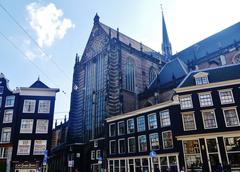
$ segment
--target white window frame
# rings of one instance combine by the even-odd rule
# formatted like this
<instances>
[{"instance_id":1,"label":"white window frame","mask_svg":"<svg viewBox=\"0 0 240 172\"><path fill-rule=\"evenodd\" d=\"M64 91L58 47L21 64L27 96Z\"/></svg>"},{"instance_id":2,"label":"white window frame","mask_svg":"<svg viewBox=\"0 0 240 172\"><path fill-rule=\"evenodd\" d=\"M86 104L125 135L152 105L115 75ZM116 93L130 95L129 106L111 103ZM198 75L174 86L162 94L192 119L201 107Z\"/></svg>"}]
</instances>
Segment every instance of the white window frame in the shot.
<instances>
[{"instance_id":1,"label":"white window frame","mask_svg":"<svg viewBox=\"0 0 240 172\"><path fill-rule=\"evenodd\" d=\"M97 148L98 146L98 140L94 140L94 147Z\"/></svg>"},{"instance_id":2,"label":"white window frame","mask_svg":"<svg viewBox=\"0 0 240 172\"><path fill-rule=\"evenodd\" d=\"M147 139L146 135L141 135L139 136L138 137L138 151L141 152L148 152L146 151L141 151L140 148L140 137L145 137L146 141L146 145L147 143Z\"/></svg>"},{"instance_id":3,"label":"white window frame","mask_svg":"<svg viewBox=\"0 0 240 172\"><path fill-rule=\"evenodd\" d=\"M221 89L223 90L218 90L219 94L219 97L222 105L227 104L231 104L235 103L234 97L232 91L232 89ZM221 97L221 92L227 92L225 91L229 91L231 95L233 101L231 102L223 102L222 98Z\"/></svg>"},{"instance_id":4,"label":"white window frame","mask_svg":"<svg viewBox=\"0 0 240 172\"><path fill-rule=\"evenodd\" d=\"M91 160L95 160L95 150L92 150L91 153Z\"/></svg>"},{"instance_id":5,"label":"white window frame","mask_svg":"<svg viewBox=\"0 0 240 172\"><path fill-rule=\"evenodd\" d=\"M101 156L101 150L96 150L96 156L95 154L97 161Z\"/></svg>"},{"instance_id":6,"label":"white window frame","mask_svg":"<svg viewBox=\"0 0 240 172\"><path fill-rule=\"evenodd\" d=\"M157 117L156 113L152 113L148 115L148 128L149 130L153 130L157 128L158 128ZM149 121L150 117L151 116L155 116L156 122L156 126L154 128L150 128L150 119Z\"/></svg>"},{"instance_id":7,"label":"white window frame","mask_svg":"<svg viewBox=\"0 0 240 172\"><path fill-rule=\"evenodd\" d=\"M23 107L23 111L21 112L26 113L35 113L36 105L36 100L32 99L25 99L24 102ZM30 111L26 110L26 106L29 104L26 104L30 102L34 104L29 106L33 106L33 109Z\"/></svg>"},{"instance_id":8,"label":"white window frame","mask_svg":"<svg viewBox=\"0 0 240 172\"><path fill-rule=\"evenodd\" d=\"M134 119L134 118L130 118L132 119L128 119L127 122L127 134L135 133L135 126ZM133 129L134 131L132 132L129 131L129 127L128 124L129 126L128 122L130 121L133 121L133 124L134 128Z\"/></svg>"},{"instance_id":9,"label":"white window frame","mask_svg":"<svg viewBox=\"0 0 240 172\"><path fill-rule=\"evenodd\" d=\"M41 134L47 134L48 132L49 124L49 120L47 119L37 119L36 124L36 133ZM39 129L40 125L39 127L39 122L42 121L42 122L45 121L46 122L47 121L46 125L47 123L47 126L46 129L47 127L46 131L44 131L41 129Z\"/></svg>"},{"instance_id":10,"label":"white window frame","mask_svg":"<svg viewBox=\"0 0 240 172\"><path fill-rule=\"evenodd\" d=\"M198 95L200 107L204 107L213 106L213 102L211 92L201 92L203 93L198 93ZM210 95L210 100L211 104L207 105L203 105L201 102L201 96L203 96L204 95Z\"/></svg>"},{"instance_id":11,"label":"white window frame","mask_svg":"<svg viewBox=\"0 0 240 172\"><path fill-rule=\"evenodd\" d=\"M15 101L15 96L13 95L9 96L6 96L5 107L14 107ZM10 98L13 98L13 104L9 105L7 105L7 102L9 101L6 101Z\"/></svg>"},{"instance_id":12,"label":"white window frame","mask_svg":"<svg viewBox=\"0 0 240 172\"><path fill-rule=\"evenodd\" d=\"M118 124L118 136L124 135L125 134L126 130L125 132L126 128L125 125L125 121L119 121ZM119 127L120 123L124 123L124 133L122 134L120 134L120 132Z\"/></svg>"},{"instance_id":13,"label":"white window frame","mask_svg":"<svg viewBox=\"0 0 240 172\"><path fill-rule=\"evenodd\" d=\"M9 152L9 148L7 147L0 147L0 159L6 159L8 156Z\"/></svg>"},{"instance_id":14,"label":"white window frame","mask_svg":"<svg viewBox=\"0 0 240 172\"><path fill-rule=\"evenodd\" d=\"M45 113L50 113L51 101L49 100L39 100L38 107L38 111L39 115L41 113L47 114ZM47 108L48 108L45 112L45 108L44 111L42 108L44 107L41 107L42 102L43 103L47 103Z\"/></svg>"},{"instance_id":15,"label":"white window frame","mask_svg":"<svg viewBox=\"0 0 240 172\"><path fill-rule=\"evenodd\" d=\"M216 117L215 110L213 109L208 109L206 110L201 110L202 117L204 128L205 129L213 129L218 128L218 125ZM206 112L213 112L215 122L216 126L214 127L206 127L205 123L205 119L204 114Z\"/></svg>"},{"instance_id":16,"label":"white window frame","mask_svg":"<svg viewBox=\"0 0 240 172\"><path fill-rule=\"evenodd\" d=\"M124 138L120 138L122 139L118 139L118 154L125 154L126 152L126 143ZM120 141L124 140L122 141L124 141L125 151L121 153L120 150Z\"/></svg>"},{"instance_id":17,"label":"white window frame","mask_svg":"<svg viewBox=\"0 0 240 172\"><path fill-rule=\"evenodd\" d=\"M195 78L195 84L198 85L202 85L209 84L208 73L206 72L199 72L196 74L192 76Z\"/></svg>"},{"instance_id":18,"label":"white window frame","mask_svg":"<svg viewBox=\"0 0 240 172\"><path fill-rule=\"evenodd\" d=\"M226 139L230 138L234 138L237 137L238 139L239 135L234 135L232 136L227 136L223 137L224 145L227 159L228 164L230 164L229 159L228 153L229 154L233 153L231 154L236 153L240 153L240 151L238 150L234 151L236 150L232 151L227 150Z\"/></svg>"},{"instance_id":19,"label":"white window frame","mask_svg":"<svg viewBox=\"0 0 240 172\"><path fill-rule=\"evenodd\" d=\"M195 115L194 111L190 111L190 112L183 112L182 115L182 119L184 131L192 131L197 129L196 126ZM188 114L191 113L193 116L194 125L194 129L185 129L184 117L183 116L187 114Z\"/></svg>"},{"instance_id":20,"label":"white window frame","mask_svg":"<svg viewBox=\"0 0 240 172\"><path fill-rule=\"evenodd\" d=\"M116 152L114 153L113 154L111 148L112 142L115 142L115 146L116 146L116 142L117 144L116 140L110 140L109 143L109 153L110 155L115 154L117 153L117 150L116 149L118 148L115 147L115 150Z\"/></svg>"},{"instance_id":21,"label":"white window frame","mask_svg":"<svg viewBox=\"0 0 240 172\"><path fill-rule=\"evenodd\" d=\"M110 123L109 126L109 137L115 137L116 135L116 123ZM110 135L112 134L111 131L111 126L114 125L115 127L115 131L114 135Z\"/></svg>"},{"instance_id":22,"label":"white window frame","mask_svg":"<svg viewBox=\"0 0 240 172\"><path fill-rule=\"evenodd\" d=\"M208 76L203 76L201 77L196 77L195 80L196 85L200 85L209 84Z\"/></svg>"},{"instance_id":23,"label":"white window frame","mask_svg":"<svg viewBox=\"0 0 240 172\"><path fill-rule=\"evenodd\" d=\"M18 155L30 155L31 146L31 140L18 140L17 154ZM19 148L20 144L18 144L22 141L26 141L30 142L28 145L27 143L28 149L26 153L21 153L19 152Z\"/></svg>"},{"instance_id":24,"label":"white window frame","mask_svg":"<svg viewBox=\"0 0 240 172\"><path fill-rule=\"evenodd\" d=\"M159 150L160 148L160 143L159 134L157 133L152 133L150 134L149 135L149 140L150 150ZM159 149L153 149L151 140L151 136L154 136L152 135L157 135L158 141L158 145L159 143L158 148Z\"/></svg>"},{"instance_id":25,"label":"white window frame","mask_svg":"<svg viewBox=\"0 0 240 172\"><path fill-rule=\"evenodd\" d=\"M13 109L6 109L4 110L3 123L12 123L13 119ZM8 116L9 117L9 115L7 115L6 114L7 111L11 111L11 120L7 120L5 119L10 119L6 117Z\"/></svg>"},{"instance_id":26,"label":"white window frame","mask_svg":"<svg viewBox=\"0 0 240 172\"><path fill-rule=\"evenodd\" d=\"M170 112L167 108L167 110L160 111L159 116L160 114L160 120L161 128L171 126L171 120L170 116ZM162 119L162 113L166 113L164 112L168 112L168 116L169 124L167 125L163 125L163 119L162 121L163 117ZM164 118L165 120L167 119L165 118Z\"/></svg>"},{"instance_id":27,"label":"white window frame","mask_svg":"<svg viewBox=\"0 0 240 172\"><path fill-rule=\"evenodd\" d=\"M137 132L141 132L146 131L146 127L145 116L143 115L138 117L137 118ZM139 131L139 128L138 121L141 119L139 118L143 118L144 124L144 130Z\"/></svg>"},{"instance_id":28,"label":"white window frame","mask_svg":"<svg viewBox=\"0 0 240 172\"><path fill-rule=\"evenodd\" d=\"M129 137L128 139L128 153L136 153L136 148L137 150L136 145L136 138L134 137ZM129 145L130 141L129 142L130 139L134 139L135 143L135 152L130 152L130 143Z\"/></svg>"},{"instance_id":29,"label":"white window frame","mask_svg":"<svg viewBox=\"0 0 240 172\"><path fill-rule=\"evenodd\" d=\"M236 106L232 107L228 107L222 108L224 119L226 128L227 127L236 127L240 126L239 118L237 108L236 110ZM235 110L237 119L238 125L232 126L228 126L226 122L226 117L225 110Z\"/></svg>"},{"instance_id":30,"label":"white window frame","mask_svg":"<svg viewBox=\"0 0 240 172\"><path fill-rule=\"evenodd\" d=\"M29 134L33 133L33 126L34 120L33 119L21 119L20 129L20 133L23 134ZM24 120L26 121L27 120L31 121L30 124L31 124L31 128L29 128L29 130L22 128L22 125Z\"/></svg>"},{"instance_id":31,"label":"white window frame","mask_svg":"<svg viewBox=\"0 0 240 172\"><path fill-rule=\"evenodd\" d=\"M167 131L162 132L162 137L163 149L173 149L174 145L173 144L173 135L171 130L167 130ZM163 136L165 132L166 133L169 133L167 132L171 132L171 144L172 142L171 147L166 148L164 143L164 139L165 140Z\"/></svg>"},{"instance_id":32,"label":"white window frame","mask_svg":"<svg viewBox=\"0 0 240 172\"><path fill-rule=\"evenodd\" d=\"M9 143L11 140L12 128L10 127L3 127L1 133L1 142L4 143ZM11 131L7 133L11 133L9 134L11 135L8 135L7 139L4 134L5 133L7 132L5 132L3 131L6 130Z\"/></svg>"},{"instance_id":33,"label":"white window frame","mask_svg":"<svg viewBox=\"0 0 240 172\"><path fill-rule=\"evenodd\" d=\"M180 106L182 110L185 109L192 109L193 107L192 95L190 94L186 95L179 96L179 98ZM183 107L181 99L184 98L188 98L186 97L190 97L191 106L187 107Z\"/></svg>"},{"instance_id":34,"label":"white window frame","mask_svg":"<svg viewBox=\"0 0 240 172\"><path fill-rule=\"evenodd\" d=\"M33 155L44 155L44 152L47 148L47 140L34 140L34 144ZM45 147L44 150L40 150L43 152L36 152L37 150L36 151L36 146L41 146ZM46 144L42 145L36 145L38 141L42 141ZM38 151L40 151L39 149Z\"/></svg>"}]
</instances>

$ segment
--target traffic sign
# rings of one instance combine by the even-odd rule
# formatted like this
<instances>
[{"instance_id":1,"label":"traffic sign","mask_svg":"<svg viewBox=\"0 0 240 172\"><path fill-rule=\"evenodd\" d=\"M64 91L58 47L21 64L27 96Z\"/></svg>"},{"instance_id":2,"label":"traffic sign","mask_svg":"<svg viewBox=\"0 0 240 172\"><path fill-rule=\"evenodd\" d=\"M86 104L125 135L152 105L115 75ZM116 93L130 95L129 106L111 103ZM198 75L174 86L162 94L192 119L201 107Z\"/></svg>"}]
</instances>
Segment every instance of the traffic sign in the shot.
<instances>
[{"instance_id":1,"label":"traffic sign","mask_svg":"<svg viewBox=\"0 0 240 172\"><path fill-rule=\"evenodd\" d=\"M47 158L48 154L48 150L45 150L44 153L44 158L46 156Z\"/></svg>"},{"instance_id":2,"label":"traffic sign","mask_svg":"<svg viewBox=\"0 0 240 172\"><path fill-rule=\"evenodd\" d=\"M158 154L154 151L151 151L149 155L151 157L156 157L157 155Z\"/></svg>"},{"instance_id":3,"label":"traffic sign","mask_svg":"<svg viewBox=\"0 0 240 172\"><path fill-rule=\"evenodd\" d=\"M48 150L45 150L44 152L43 165L47 165L48 161Z\"/></svg>"},{"instance_id":4,"label":"traffic sign","mask_svg":"<svg viewBox=\"0 0 240 172\"><path fill-rule=\"evenodd\" d=\"M43 165L47 165L48 161L48 158L46 157L44 157L43 161Z\"/></svg>"},{"instance_id":5,"label":"traffic sign","mask_svg":"<svg viewBox=\"0 0 240 172\"><path fill-rule=\"evenodd\" d=\"M68 167L74 167L74 160L69 160L68 163Z\"/></svg>"},{"instance_id":6,"label":"traffic sign","mask_svg":"<svg viewBox=\"0 0 240 172\"><path fill-rule=\"evenodd\" d=\"M96 159L100 161L104 160L103 159L101 156L96 158Z\"/></svg>"}]
</instances>

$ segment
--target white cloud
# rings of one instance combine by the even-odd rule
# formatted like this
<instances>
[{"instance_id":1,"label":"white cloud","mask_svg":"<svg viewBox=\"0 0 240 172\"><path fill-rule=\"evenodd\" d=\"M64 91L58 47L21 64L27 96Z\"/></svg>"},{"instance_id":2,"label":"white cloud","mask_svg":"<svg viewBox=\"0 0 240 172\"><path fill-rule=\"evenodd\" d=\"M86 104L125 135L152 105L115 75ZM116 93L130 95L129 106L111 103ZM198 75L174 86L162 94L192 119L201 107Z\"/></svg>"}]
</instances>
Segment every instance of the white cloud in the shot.
<instances>
[{"instance_id":1,"label":"white cloud","mask_svg":"<svg viewBox=\"0 0 240 172\"><path fill-rule=\"evenodd\" d=\"M51 3L50 3L46 5L45 6L39 3L34 2L29 4L26 7L28 14L27 20L34 31L36 32L37 36L37 41L40 47L49 47L53 44L55 40L60 39L62 39L66 33L68 29L72 28L76 27L75 26L70 19L64 18L63 17L64 14L62 10L56 8L55 4Z\"/></svg>"}]
</instances>

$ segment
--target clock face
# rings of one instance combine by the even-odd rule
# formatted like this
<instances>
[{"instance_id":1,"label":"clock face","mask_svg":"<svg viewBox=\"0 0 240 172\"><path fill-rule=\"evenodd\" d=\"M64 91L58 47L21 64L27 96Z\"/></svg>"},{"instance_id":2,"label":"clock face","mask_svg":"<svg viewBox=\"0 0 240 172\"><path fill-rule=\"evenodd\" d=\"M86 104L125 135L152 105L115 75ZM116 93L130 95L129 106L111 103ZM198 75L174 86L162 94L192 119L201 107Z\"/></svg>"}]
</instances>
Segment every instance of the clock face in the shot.
<instances>
[{"instance_id":1,"label":"clock face","mask_svg":"<svg viewBox=\"0 0 240 172\"><path fill-rule=\"evenodd\" d=\"M234 63L239 64L240 62L240 54L239 54L235 56L233 61Z\"/></svg>"}]
</instances>

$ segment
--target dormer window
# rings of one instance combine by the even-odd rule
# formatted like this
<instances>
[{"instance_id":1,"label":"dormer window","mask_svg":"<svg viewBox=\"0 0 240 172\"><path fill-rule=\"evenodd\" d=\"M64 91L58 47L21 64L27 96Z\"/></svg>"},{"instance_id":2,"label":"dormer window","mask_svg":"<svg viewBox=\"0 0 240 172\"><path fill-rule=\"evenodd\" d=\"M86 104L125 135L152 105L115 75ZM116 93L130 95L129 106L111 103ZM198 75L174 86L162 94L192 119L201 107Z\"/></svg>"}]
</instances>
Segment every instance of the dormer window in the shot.
<instances>
[{"instance_id":1,"label":"dormer window","mask_svg":"<svg viewBox=\"0 0 240 172\"><path fill-rule=\"evenodd\" d=\"M194 75L196 85L201 85L210 83L209 82L208 77L208 73L204 72L200 72Z\"/></svg>"}]
</instances>

